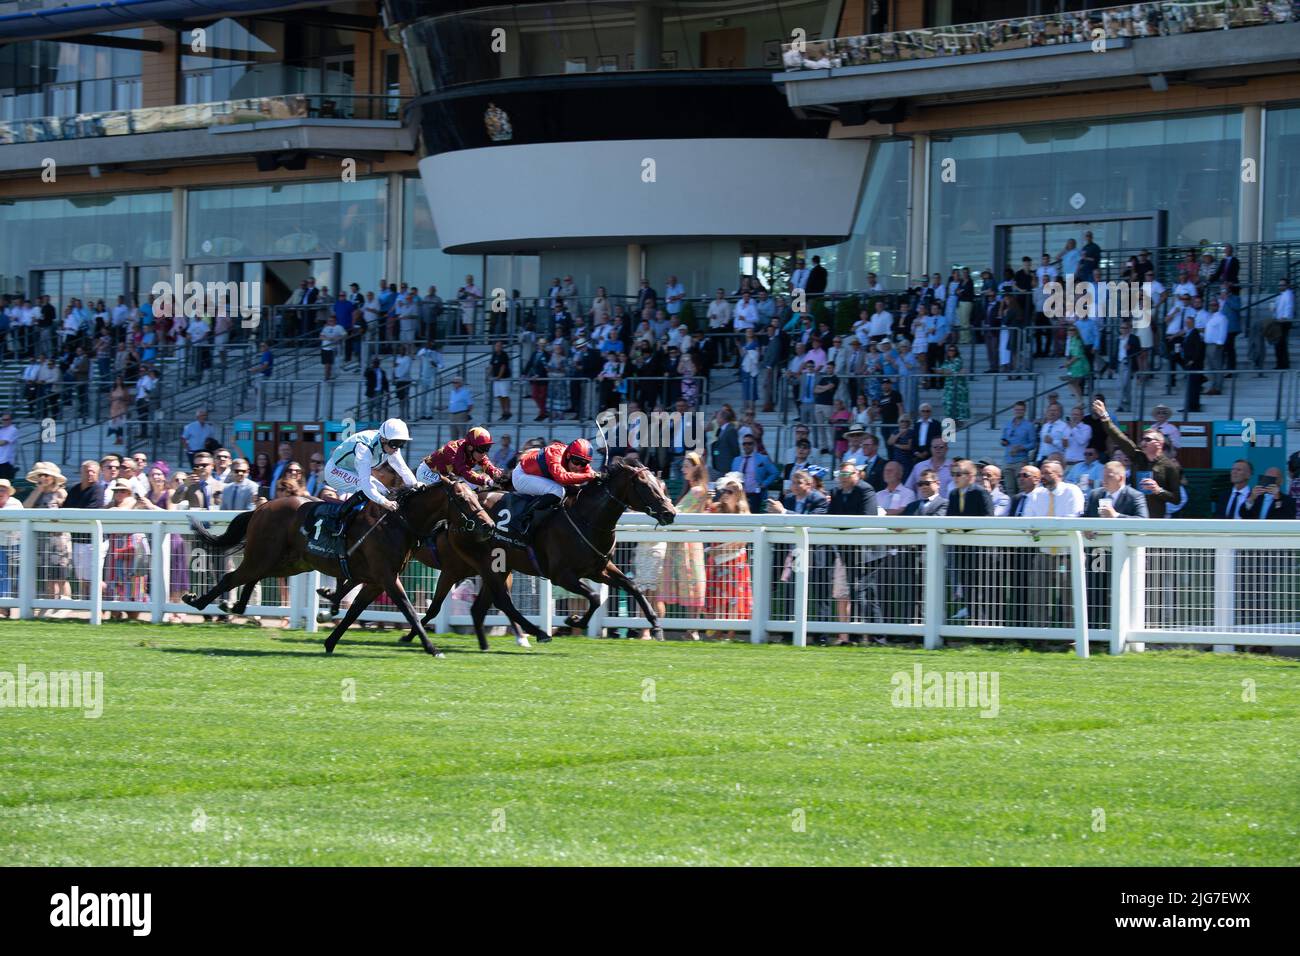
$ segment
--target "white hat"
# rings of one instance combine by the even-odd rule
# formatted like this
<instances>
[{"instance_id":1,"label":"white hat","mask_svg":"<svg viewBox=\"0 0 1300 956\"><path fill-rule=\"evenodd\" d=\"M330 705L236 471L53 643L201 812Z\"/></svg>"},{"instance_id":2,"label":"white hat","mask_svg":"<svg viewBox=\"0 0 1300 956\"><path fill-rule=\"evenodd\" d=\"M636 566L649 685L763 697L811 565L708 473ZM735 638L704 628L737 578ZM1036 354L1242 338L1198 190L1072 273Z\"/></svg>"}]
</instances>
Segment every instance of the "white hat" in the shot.
<instances>
[{"instance_id":1,"label":"white hat","mask_svg":"<svg viewBox=\"0 0 1300 956\"><path fill-rule=\"evenodd\" d=\"M401 419L391 418L382 423L379 430L380 437L385 440L411 442L408 427Z\"/></svg>"}]
</instances>

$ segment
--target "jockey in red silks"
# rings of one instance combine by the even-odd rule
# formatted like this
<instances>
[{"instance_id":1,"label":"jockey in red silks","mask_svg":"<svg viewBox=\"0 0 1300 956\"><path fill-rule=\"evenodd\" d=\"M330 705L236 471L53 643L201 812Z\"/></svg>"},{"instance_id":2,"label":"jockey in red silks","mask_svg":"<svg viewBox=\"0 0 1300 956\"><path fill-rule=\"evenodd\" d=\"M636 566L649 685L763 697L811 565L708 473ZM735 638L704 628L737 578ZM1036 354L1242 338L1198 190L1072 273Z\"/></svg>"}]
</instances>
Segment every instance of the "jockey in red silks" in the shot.
<instances>
[{"instance_id":1,"label":"jockey in red silks","mask_svg":"<svg viewBox=\"0 0 1300 956\"><path fill-rule=\"evenodd\" d=\"M560 504L568 487L580 486L598 476L591 466L593 456L590 441L580 437L567 445L559 441L554 441L543 447L530 449L522 453L511 477L514 490L519 493L536 496L530 500L521 515L521 526L516 530L519 535L527 535L533 525L540 517Z\"/></svg>"},{"instance_id":2,"label":"jockey in red silks","mask_svg":"<svg viewBox=\"0 0 1300 956\"><path fill-rule=\"evenodd\" d=\"M477 426L470 429L465 438L451 440L422 460L416 472L417 480L428 483L436 482L445 477L459 477L478 487L486 487L499 480L505 474L491 462L488 456L493 440L486 428Z\"/></svg>"}]
</instances>

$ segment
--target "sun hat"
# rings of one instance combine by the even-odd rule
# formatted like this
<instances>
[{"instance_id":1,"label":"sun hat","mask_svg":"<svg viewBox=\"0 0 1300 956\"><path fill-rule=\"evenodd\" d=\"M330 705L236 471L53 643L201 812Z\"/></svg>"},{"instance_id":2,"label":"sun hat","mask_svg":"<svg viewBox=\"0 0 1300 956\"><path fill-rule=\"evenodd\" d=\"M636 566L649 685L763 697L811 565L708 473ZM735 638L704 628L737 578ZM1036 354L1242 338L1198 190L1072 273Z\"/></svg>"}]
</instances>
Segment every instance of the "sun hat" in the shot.
<instances>
[{"instance_id":1,"label":"sun hat","mask_svg":"<svg viewBox=\"0 0 1300 956\"><path fill-rule=\"evenodd\" d=\"M129 481L119 478L113 480L108 486L110 493L114 493L118 491L122 491L133 492L134 490Z\"/></svg>"},{"instance_id":2,"label":"sun hat","mask_svg":"<svg viewBox=\"0 0 1300 956\"><path fill-rule=\"evenodd\" d=\"M45 461L38 461L29 472L26 480L34 482L37 476L42 475L48 475L57 479L60 484L66 484L66 478L57 464Z\"/></svg>"}]
</instances>

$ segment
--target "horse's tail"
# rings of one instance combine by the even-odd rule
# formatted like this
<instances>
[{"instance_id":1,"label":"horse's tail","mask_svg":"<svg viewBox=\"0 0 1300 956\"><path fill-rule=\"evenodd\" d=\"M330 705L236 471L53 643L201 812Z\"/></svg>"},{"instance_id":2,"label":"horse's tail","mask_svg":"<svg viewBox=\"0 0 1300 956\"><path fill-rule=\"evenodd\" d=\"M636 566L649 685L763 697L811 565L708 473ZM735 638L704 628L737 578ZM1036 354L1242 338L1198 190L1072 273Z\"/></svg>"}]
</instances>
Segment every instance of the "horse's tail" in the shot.
<instances>
[{"instance_id":1,"label":"horse's tail","mask_svg":"<svg viewBox=\"0 0 1300 956\"><path fill-rule=\"evenodd\" d=\"M204 543L210 547L228 551L238 550L244 547L248 526L253 517L254 511L245 511L237 515L220 535L214 534L203 526L194 515L190 515L189 519L192 532Z\"/></svg>"}]
</instances>

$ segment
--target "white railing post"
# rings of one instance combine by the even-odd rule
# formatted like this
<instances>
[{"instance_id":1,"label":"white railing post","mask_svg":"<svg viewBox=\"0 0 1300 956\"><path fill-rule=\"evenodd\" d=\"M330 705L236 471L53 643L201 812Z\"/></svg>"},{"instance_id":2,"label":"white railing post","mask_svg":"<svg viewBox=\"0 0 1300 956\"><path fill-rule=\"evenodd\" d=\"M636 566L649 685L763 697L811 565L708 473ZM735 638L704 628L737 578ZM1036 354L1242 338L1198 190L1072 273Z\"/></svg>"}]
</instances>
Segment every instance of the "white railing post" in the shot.
<instances>
[{"instance_id":1,"label":"white railing post","mask_svg":"<svg viewBox=\"0 0 1300 956\"><path fill-rule=\"evenodd\" d=\"M771 563L771 546L764 526L760 525L755 529L752 545L752 609L750 635L750 642L756 644L766 642L773 589L771 585L772 570Z\"/></svg>"},{"instance_id":2,"label":"white railing post","mask_svg":"<svg viewBox=\"0 0 1300 956\"><path fill-rule=\"evenodd\" d=\"M603 632L608 614L607 607L611 591L608 585L603 583L596 586L599 602L597 609L588 623L586 633L588 637L599 638ZM627 598L630 604L635 601L629 594Z\"/></svg>"},{"instance_id":3,"label":"white railing post","mask_svg":"<svg viewBox=\"0 0 1300 956\"><path fill-rule=\"evenodd\" d=\"M1234 603L1237 590L1233 587L1235 576L1236 550L1217 546L1214 550L1214 626L1217 631L1224 632L1231 630L1234 617ZM1212 649L1216 653L1232 653L1235 649L1235 645L1225 644L1215 644Z\"/></svg>"},{"instance_id":4,"label":"white railing post","mask_svg":"<svg viewBox=\"0 0 1300 956\"><path fill-rule=\"evenodd\" d=\"M97 519L92 525L92 540L91 544L92 564L90 587L90 624L97 627L102 623L103 603L103 567L105 555L103 532L103 523ZM130 581L129 571L126 579Z\"/></svg>"},{"instance_id":5,"label":"white railing post","mask_svg":"<svg viewBox=\"0 0 1300 956\"><path fill-rule=\"evenodd\" d=\"M1111 538L1110 612L1111 626L1110 654L1124 654L1130 627L1131 601L1131 553L1125 532L1115 532Z\"/></svg>"},{"instance_id":6,"label":"white railing post","mask_svg":"<svg viewBox=\"0 0 1300 956\"><path fill-rule=\"evenodd\" d=\"M313 570L306 574L304 592L304 606L305 620L304 625L306 632L315 634L318 630L318 622L319 596L316 591L321 585L321 573L317 570Z\"/></svg>"},{"instance_id":7,"label":"white railing post","mask_svg":"<svg viewBox=\"0 0 1300 956\"><path fill-rule=\"evenodd\" d=\"M163 623L165 615L165 607L170 588L170 564L168 550L169 540L161 521L154 521L151 528L150 539L152 548L150 586L151 612L151 622L155 624Z\"/></svg>"},{"instance_id":8,"label":"white railing post","mask_svg":"<svg viewBox=\"0 0 1300 956\"><path fill-rule=\"evenodd\" d=\"M807 619L808 611L811 559L808 526L798 527L799 536L798 549L794 566L796 590L795 594L794 627L792 645L798 647L806 647L808 634Z\"/></svg>"},{"instance_id":9,"label":"white railing post","mask_svg":"<svg viewBox=\"0 0 1300 956\"><path fill-rule=\"evenodd\" d=\"M301 582L301 575L295 575L288 578L286 582L289 593L287 626L289 630L295 630L302 615Z\"/></svg>"},{"instance_id":10,"label":"white railing post","mask_svg":"<svg viewBox=\"0 0 1300 956\"><path fill-rule=\"evenodd\" d=\"M1071 533L1071 579L1072 597L1075 610L1075 629L1076 653L1078 657L1085 658L1089 657L1086 578L1086 558L1083 542L1083 535L1081 531L1076 530Z\"/></svg>"},{"instance_id":11,"label":"white railing post","mask_svg":"<svg viewBox=\"0 0 1300 956\"><path fill-rule=\"evenodd\" d=\"M924 630L923 645L926 650L935 650L942 647L943 641L939 634L939 629L945 618L944 571L944 557L939 529L932 528L925 531L925 576L923 600L924 612L923 626Z\"/></svg>"},{"instance_id":12,"label":"white railing post","mask_svg":"<svg viewBox=\"0 0 1300 956\"><path fill-rule=\"evenodd\" d=\"M552 584L549 578L543 577L538 582L539 620L538 624L541 629L549 634L554 630L554 601Z\"/></svg>"},{"instance_id":13,"label":"white railing post","mask_svg":"<svg viewBox=\"0 0 1300 956\"><path fill-rule=\"evenodd\" d=\"M1146 547L1136 547L1131 549L1129 594L1130 598L1130 625L1125 625L1129 630L1136 629L1140 630L1145 629L1146 593ZM1126 641L1125 650L1140 653L1145 652L1145 642Z\"/></svg>"},{"instance_id":14,"label":"white railing post","mask_svg":"<svg viewBox=\"0 0 1300 956\"><path fill-rule=\"evenodd\" d=\"M36 569L38 562L36 555L36 536L30 516L23 516L19 553L20 557L18 578L19 584L19 615L21 620L31 620L33 616L33 602L36 592Z\"/></svg>"}]
</instances>

